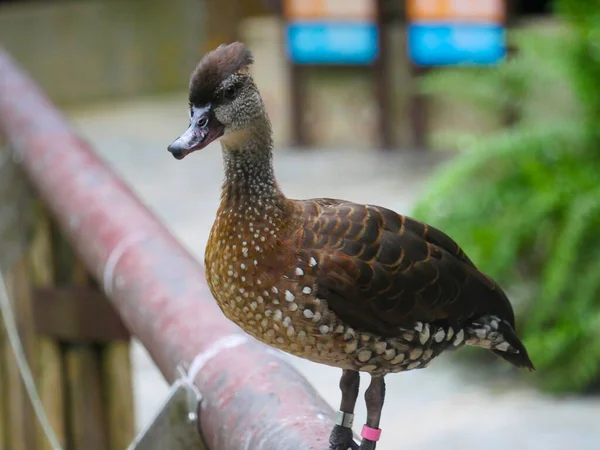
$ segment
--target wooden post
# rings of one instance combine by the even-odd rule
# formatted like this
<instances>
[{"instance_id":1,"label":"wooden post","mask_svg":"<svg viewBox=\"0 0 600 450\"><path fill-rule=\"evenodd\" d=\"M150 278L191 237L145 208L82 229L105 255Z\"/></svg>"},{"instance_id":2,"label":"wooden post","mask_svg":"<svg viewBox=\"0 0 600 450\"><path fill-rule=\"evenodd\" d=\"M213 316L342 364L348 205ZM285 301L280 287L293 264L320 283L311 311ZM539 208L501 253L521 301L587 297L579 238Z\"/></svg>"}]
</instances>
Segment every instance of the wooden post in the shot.
<instances>
[{"instance_id":1,"label":"wooden post","mask_svg":"<svg viewBox=\"0 0 600 450\"><path fill-rule=\"evenodd\" d=\"M109 449L114 450L119 450L127 448L134 438L135 424L133 391L132 386L132 373L129 342L123 342L115 341L104 346L102 350L102 375L104 382L104 391L107 404L106 409L108 417L108 433Z\"/></svg>"},{"instance_id":2,"label":"wooden post","mask_svg":"<svg viewBox=\"0 0 600 450\"><path fill-rule=\"evenodd\" d=\"M67 388L70 422L71 445L74 450L108 450L108 444L106 422L103 412L102 403L99 356L95 349L85 344L70 344L65 355L67 374Z\"/></svg>"},{"instance_id":3,"label":"wooden post","mask_svg":"<svg viewBox=\"0 0 600 450\"><path fill-rule=\"evenodd\" d=\"M430 69L425 67L418 66L410 61L413 87L409 106L410 110L410 119L413 131L413 146L419 150L428 150L429 123L428 100L424 93L419 92L417 85L420 78L427 73Z\"/></svg>"},{"instance_id":4,"label":"wooden post","mask_svg":"<svg viewBox=\"0 0 600 450\"><path fill-rule=\"evenodd\" d=\"M79 449L110 449L121 450L129 445L134 435L134 419L131 368L129 353L129 333L114 312L106 299L92 283L86 270L62 236L42 220L36 228L45 232L35 234L34 244L36 260L40 264L45 240L40 238L43 234L47 238L53 230L54 248L46 251L47 260L52 256L59 286L45 286L39 283L34 292L35 322L41 341L46 343L47 352L43 355L52 371L39 373L40 391L44 392L44 387L47 381L57 377L61 389L53 397L48 383L48 395L44 396L49 415L59 416L54 425L68 448ZM64 370L60 365L64 349Z\"/></svg>"},{"instance_id":5,"label":"wooden post","mask_svg":"<svg viewBox=\"0 0 600 450\"><path fill-rule=\"evenodd\" d=\"M377 142L381 149L388 150L393 147L393 140L391 128L391 101L389 75L388 35L384 15L384 0L372 0L376 6L376 22L378 33L378 54L376 60L371 64L364 67L373 82L373 92L378 108L378 128L379 142ZM307 107L307 99L310 94L307 88L309 72L315 68L326 67L342 70L348 67L356 67L356 65L336 64L299 64L291 60L288 62L290 78L291 138L292 145L296 147L308 147L311 143L306 127L305 114ZM277 11L283 23L287 23L288 19L285 15L284 9L280 6Z\"/></svg>"},{"instance_id":6,"label":"wooden post","mask_svg":"<svg viewBox=\"0 0 600 450\"><path fill-rule=\"evenodd\" d=\"M35 416L28 396L24 387L17 363L9 339L5 338L4 343L4 364L6 368L5 396L3 400L8 406L6 426L9 437L9 450L24 450L35 449ZM27 271L25 258L21 257L15 265L12 271L7 272L4 277L21 340L27 356L32 354L31 346L33 334L32 322L29 309L30 303L29 287L27 283L26 272Z\"/></svg>"},{"instance_id":7,"label":"wooden post","mask_svg":"<svg viewBox=\"0 0 600 450\"><path fill-rule=\"evenodd\" d=\"M68 432L71 450L108 450L106 418L103 414L99 354L98 349L83 343L68 343L65 351L66 381ZM55 263L57 282L64 285L77 286L85 286L89 284L88 274L65 239L59 232L54 232Z\"/></svg>"},{"instance_id":8,"label":"wooden post","mask_svg":"<svg viewBox=\"0 0 600 450\"><path fill-rule=\"evenodd\" d=\"M378 107L378 120L380 140L380 145L382 150L391 150L393 147L393 140L391 126L391 118L392 110L391 105L392 97L390 94L391 84L389 78L389 58L388 45L389 41L388 30L388 24L385 18L385 13L384 0L377 0L377 17L378 39L379 54L377 59L374 64L375 78L374 76L375 91Z\"/></svg>"},{"instance_id":9,"label":"wooden post","mask_svg":"<svg viewBox=\"0 0 600 450\"><path fill-rule=\"evenodd\" d=\"M408 104L408 119L410 123L412 131L411 144L414 149L421 150L428 150L429 122L428 99L418 88L419 78L429 72L430 68L417 65L410 58L408 50L407 55L406 62L409 66L411 78L411 92ZM410 24L409 18L407 14L406 7L402 9L402 15L407 32Z\"/></svg>"},{"instance_id":10,"label":"wooden post","mask_svg":"<svg viewBox=\"0 0 600 450\"><path fill-rule=\"evenodd\" d=\"M51 338L43 334L38 334L37 345L37 359L36 382L41 401L50 423L61 445L66 446L65 423L65 397L63 380L64 374L60 344ZM55 276L53 268L52 235L52 225L46 209L39 200L32 200L32 206L35 212L35 222L31 245L29 253L31 268L32 284L37 287L50 287L54 285ZM37 420L37 440L38 448L44 450L53 450Z\"/></svg>"}]
</instances>

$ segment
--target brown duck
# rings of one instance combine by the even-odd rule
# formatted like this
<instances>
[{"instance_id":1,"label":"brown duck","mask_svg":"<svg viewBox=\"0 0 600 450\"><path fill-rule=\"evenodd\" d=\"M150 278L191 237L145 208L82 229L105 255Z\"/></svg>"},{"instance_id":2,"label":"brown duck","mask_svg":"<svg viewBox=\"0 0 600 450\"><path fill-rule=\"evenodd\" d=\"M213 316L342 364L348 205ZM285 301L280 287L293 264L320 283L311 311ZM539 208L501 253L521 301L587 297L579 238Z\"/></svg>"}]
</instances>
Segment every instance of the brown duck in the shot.
<instances>
[{"instance_id":1,"label":"brown duck","mask_svg":"<svg viewBox=\"0 0 600 450\"><path fill-rule=\"evenodd\" d=\"M220 205L206 248L205 261L208 285L224 314L251 335L269 345L302 358L341 368L341 406L330 438L331 450L358 449L352 438L351 425L359 387L359 371L368 372L372 380L365 394L367 421L363 428L360 449L374 449L380 434L379 424L385 395L384 375L425 367L445 349L467 345L488 349L517 367L533 369L533 364L516 334L513 310L501 287L480 271L450 237L433 227L379 206L329 198L298 200L287 198L278 187L272 164L273 141L270 120L248 69L253 61L250 51L241 42L222 46L204 56L191 76L189 95L191 121L188 129L167 148L178 160L220 138L224 158L225 174Z\"/></svg>"}]
</instances>

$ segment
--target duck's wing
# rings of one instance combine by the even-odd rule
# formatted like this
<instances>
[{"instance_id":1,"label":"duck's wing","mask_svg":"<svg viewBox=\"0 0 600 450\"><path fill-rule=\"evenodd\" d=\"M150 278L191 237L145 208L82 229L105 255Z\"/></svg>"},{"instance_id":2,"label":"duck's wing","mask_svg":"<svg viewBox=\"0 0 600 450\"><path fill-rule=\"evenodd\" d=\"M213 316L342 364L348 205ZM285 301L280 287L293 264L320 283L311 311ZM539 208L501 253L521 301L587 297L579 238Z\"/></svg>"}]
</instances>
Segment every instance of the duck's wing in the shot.
<instances>
[{"instance_id":1,"label":"duck's wing","mask_svg":"<svg viewBox=\"0 0 600 450\"><path fill-rule=\"evenodd\" d=\"M412 328L418 322L431 323L442 322L457 325L486 314L494 314L514 325L514 314L508 299L495 282L477 269L458 244L440 230L382 207L345 202L309 201L301 203L304 223L298 240L300 257L311 262L311 275L314 279L318 297L327 301L329 308L345 322L352 326L381 335L393 336L398 333L398 328Z\"/></svg>"}]
</instances>

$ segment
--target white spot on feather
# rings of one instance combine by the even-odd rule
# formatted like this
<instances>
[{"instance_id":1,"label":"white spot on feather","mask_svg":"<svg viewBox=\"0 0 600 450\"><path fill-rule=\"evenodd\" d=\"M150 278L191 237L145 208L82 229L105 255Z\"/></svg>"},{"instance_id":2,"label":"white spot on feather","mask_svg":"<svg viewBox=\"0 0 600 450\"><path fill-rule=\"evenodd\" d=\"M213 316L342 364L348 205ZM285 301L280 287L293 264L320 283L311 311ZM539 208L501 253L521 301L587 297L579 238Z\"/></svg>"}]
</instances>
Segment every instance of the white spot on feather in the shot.
<instances>
[{"instance_id":1,"label":"white spot on feather","mask_svg":"<svg viewBox=\"0 0 600 450\"><path fill-rule=\"evenodd\" d=\"M366 362L371 358L372 352L368 350L362 350L358 352L357 356L358 360L362 362Z\"/></svg>"},{"instance_id":2,"label":"white spot on feather","mask_svg":"<svg viewBox=\"0 0 600 450\"><path fill-rule=\"evenodd\" d=\"M445 333L443 329L439 329L436 333L435 332L434 339L437 343L442 342L445 336Z\"/></svg>"},{"instance_id":3,"label":"white spot on feather","mask_svg":"<svg viewBox=\"0 0 600 450\"><path fill-rule=\"evenodd\" d=\"M473 330L475 331L475 335L480 339L484 339L487 337L487 333L485 329L480 328Z\"/></svg>"},{"instance_id":4,"label":"white spot on feather","mask_svg":"<svg viewBox=\"0 0 600 450\"><path fill-rule=\"evenodd\" d=\"M503 351L507 352L510 346L511 345L507 342L505 341L495 346L495 348L496 350Z\"/></svg>"},{"instance_id":5,"label":"white spot on feather","mask_svg":"<svg viewBox=\"0 0 600 450\"><path fill-rule=\"evenodd\" d=\"M422 345L423 345L429 340L430 336L430 331L429 326L430 325L426 324L419 336L419 340Z\"/></svg>"},{"instance_id":6,"label":"white spot on feather","mask_svg":"<svg viewBox=\"0 0 600 450\"><path fill-rule=\"evenodd\" d=\"M464 331L461 329L456 335L456 336L453 343L454 346L459 346L462 342L464 339Z\"/></svg>"},{"instance_id":7,"label":"white spot on feather","mask_svg":"<svg viewBox=\"0 0 600 450\"><path fill-rule=\"evenodd\" d=\"M410 352L409 356L411 360L415 360L422 356L423 352L423 349L420 347L416 347Z\"/></svg>"},{"instance_id":8,"label":"white spot on feather","mask_svg":"<svg viewBox=\"0 0 600 450\"><path fill-rule=\"evenodd\" d=\"M415 361L411 363L407 366L408 371L414 369L420 365L422 363L419 361Z\"/></svg>"}]
</instances>

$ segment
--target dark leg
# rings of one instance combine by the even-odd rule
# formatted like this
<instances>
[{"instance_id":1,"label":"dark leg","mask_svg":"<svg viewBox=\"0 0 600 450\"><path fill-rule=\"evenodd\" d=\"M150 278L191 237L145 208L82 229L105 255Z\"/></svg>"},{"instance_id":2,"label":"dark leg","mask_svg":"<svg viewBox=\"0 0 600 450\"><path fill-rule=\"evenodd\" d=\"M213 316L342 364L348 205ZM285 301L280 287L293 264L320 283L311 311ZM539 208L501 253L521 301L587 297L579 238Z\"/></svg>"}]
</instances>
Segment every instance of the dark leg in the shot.
<instances>
[{"instance_id":1,"label":"dark leg","mask_svg":"<svg viewBox=\"0 0 600 450\"><path fill-rule=\"evenodd\" d=\"M385 382L383 377L372 377L371 382L365 393L365 399L367 411L367 422L362 434L364 436L360 446L360 450L375 450L380 431L379 428L380 421L385 395Z\"/></svg>"},{"instance_id":2,"label":"dark leg","mask_svg":"<svg viewBox=\"0 0 600 450\"><path fill-rule=\"evenodd\" d=\"M344 370L339 385L342 393L342 397L340 409L336 417L336 423L330 436L330 448L327 450L358 450L358 446L353 439L352 426L353 414L359 391L359 387L360 379L359 372L350 370Z\"/></svg>"}]
</instances>

